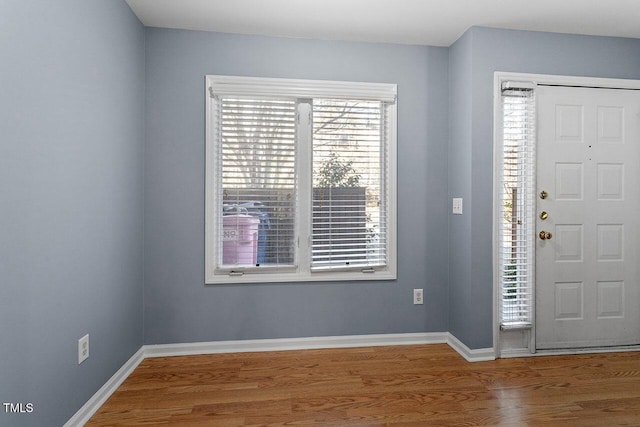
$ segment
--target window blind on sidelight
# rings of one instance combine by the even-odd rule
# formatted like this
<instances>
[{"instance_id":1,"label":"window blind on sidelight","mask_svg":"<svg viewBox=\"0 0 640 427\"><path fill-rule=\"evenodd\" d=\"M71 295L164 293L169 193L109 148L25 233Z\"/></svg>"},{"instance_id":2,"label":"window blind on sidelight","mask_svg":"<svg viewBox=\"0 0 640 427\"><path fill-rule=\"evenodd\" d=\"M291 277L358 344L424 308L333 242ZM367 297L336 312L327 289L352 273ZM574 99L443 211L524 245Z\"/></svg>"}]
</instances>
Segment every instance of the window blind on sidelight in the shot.
<instances>
[{"instance_id":1,"label":"window blind on sidelight","mask_svg":"<svg viewBox=\"0 0 640 427\"><path fill-rule=\"evenodd\" d=\"M533 317L533 293L535 242L533 238L535 223L534 219L535 205L534 189L535 181L535 97L532 88L502 89L503 126L501 182L502 191L499 212L499 234L500 238L499 269L501 288L501 301L500 305L501 325L503 329L531 327Z\"/></svg>"}]
</instances>

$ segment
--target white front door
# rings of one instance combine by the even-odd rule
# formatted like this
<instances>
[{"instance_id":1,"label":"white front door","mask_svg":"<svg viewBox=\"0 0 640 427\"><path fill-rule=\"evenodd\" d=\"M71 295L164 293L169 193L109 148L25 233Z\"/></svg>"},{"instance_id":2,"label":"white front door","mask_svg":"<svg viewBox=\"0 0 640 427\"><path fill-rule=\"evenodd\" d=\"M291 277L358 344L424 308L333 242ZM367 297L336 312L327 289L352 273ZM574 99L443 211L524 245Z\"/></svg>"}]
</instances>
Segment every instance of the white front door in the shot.
<instances>
[{"instance_id":1,"label":"white front door","mask_svg":"<svg viewBox=\"0 0 640 427\"><path fill-rule=\"evenodd\" d=\"M640 91L607 89L539 86L536 93L538 104L537 146L536 275L535 285L536 303L535 335L537 349L572 348L640 344L640 286L639 282L640 242Z\"/></svg>"}]
</instances>

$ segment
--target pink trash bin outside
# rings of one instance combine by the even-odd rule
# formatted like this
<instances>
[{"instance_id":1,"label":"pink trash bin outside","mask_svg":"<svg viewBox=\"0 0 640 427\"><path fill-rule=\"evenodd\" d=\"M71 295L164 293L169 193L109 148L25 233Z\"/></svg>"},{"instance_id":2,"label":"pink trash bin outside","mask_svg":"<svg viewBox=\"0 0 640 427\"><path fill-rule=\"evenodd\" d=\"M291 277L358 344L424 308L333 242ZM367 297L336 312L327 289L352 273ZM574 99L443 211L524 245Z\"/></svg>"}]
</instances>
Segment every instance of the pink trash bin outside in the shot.
<instances>
[{"instance_id":1,"label":"pink trash bin outside","mask_svg":"<svg viewBox=\"0 0 640 427\"><path fill-rule=\"evenodd\" d=\"M250 215L243 214L223 215L223 265L255 265L257 260L258 235L259 219Z\"/></svg>"}]
</instances>

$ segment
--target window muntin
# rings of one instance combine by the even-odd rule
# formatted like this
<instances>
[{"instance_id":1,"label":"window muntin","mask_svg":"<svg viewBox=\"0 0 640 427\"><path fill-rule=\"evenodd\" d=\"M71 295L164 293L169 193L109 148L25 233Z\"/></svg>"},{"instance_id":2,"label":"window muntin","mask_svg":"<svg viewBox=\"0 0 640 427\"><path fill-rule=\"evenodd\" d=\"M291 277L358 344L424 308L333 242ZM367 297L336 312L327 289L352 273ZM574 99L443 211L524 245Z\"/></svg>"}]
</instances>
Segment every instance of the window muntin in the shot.
<instances>
[{"instance_id":1,"label":"window muntin","mask_svg":"<svg viewBox=\"0 0 640 427\"><path fill-rule=\"evenodd\" d=\"M395 278L395 194L389 190L395 186L395 85L377 84L207 76L207 127L205 273L207 283L222 283L276 281L387 279Z\"/></svg>"}]
</instances>

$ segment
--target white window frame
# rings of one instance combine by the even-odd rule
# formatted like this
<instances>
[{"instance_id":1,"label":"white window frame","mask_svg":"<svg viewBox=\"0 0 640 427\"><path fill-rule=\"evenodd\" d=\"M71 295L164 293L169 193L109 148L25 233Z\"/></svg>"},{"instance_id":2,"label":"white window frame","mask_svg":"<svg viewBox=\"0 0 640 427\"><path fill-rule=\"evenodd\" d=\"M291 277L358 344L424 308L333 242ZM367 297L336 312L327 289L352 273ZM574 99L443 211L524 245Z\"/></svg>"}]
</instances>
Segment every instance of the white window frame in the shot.
<instances>
[{"instance_id":1,"label":"white window frame","mask_svg":"<svg viewBox=\"0 0 640 427\"><path fill-rule=\"evenodd\" d=\"M207 75L205 79L206 100L205 201L205 284L330 281L375 280L395 280L397 276L396 270L397 234L396 230L397 200L397 107L396 102L397 86L393 84L247 77ZM300 173L298 179L299 201L296 214L296 231L298 238L297 265L289 269L248 270L240 273L215 271L219 241L215 218L219 213L218 196L214 182L217 175L215 154L216 132L213 116L217 95L257 96L274 97L352 99L384 101L387 117L387 180L388 190L385 194L387 203L387 261L385 266L380 268L344 271L328 270L312 271L310 258L311 212L311 135L301 136L297 141L297 169L309 173ZM306 113L300 119L305 120Z\"/></svg>"}]
</instances>

